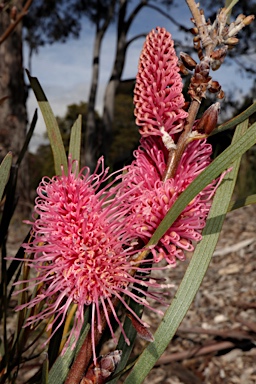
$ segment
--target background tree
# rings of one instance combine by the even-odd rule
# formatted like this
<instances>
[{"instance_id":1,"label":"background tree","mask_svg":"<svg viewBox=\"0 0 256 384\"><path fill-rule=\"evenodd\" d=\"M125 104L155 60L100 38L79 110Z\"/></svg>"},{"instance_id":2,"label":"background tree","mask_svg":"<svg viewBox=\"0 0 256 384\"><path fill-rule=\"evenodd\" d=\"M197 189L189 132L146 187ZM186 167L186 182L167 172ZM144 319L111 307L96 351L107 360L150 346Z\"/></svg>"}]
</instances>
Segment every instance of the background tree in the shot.
<instances>
[{"instance_id":1,"label":"background tree","mask_svg":"<svg viewBox=\"0 0 256 384\"><path fill-rule=\"evenodd\" d=\"M95 13L90 15L89 14L90 19L96 26L93 50L92 74L87 107L87 117L85 131L85 142L84 163L92 169L95 168L95 162L100 146L99 134L96 128L95 111L96 105L96 101L99 79L100 55L103 38L111 21L113 21L116 2L116 0L106 1L95 1ZM79 6L82 8L84 7L81 1Z\"/></svg>"},{"instance_id":2,"label":"background tree","mask_svg":"<svg viewBox=\"0 0 256 384\"><path fill-rule=\"evenodd\" d=\"M0 161L11 150L15 162L25 140L27 123L26 103L27 91L24 80L23 65L22 34L22 18L29 8L31 1L14 0L13 2L1 3L0 8L0 101ZM23 200L28 198L28 174L26 160L21 163L20 170L20 176L18 180L18 193Z\"/></svg>"},{"instance_id":3,"label":"background tree","mask_svg":"<svg viewBox=\"0 0 256 384\"><path fill-rule=\"evenodd\" d=\"M23 27L23 36L30 48L30 58L42 45L51 44L57 41L65 42L70 36L79 37L83 21L87 18L95 27L94 31L95 37L93 63L93 73L90 94L88 102L87 137L87 147L83 163L87 162L92 168L96 157L95 149L102 143L101 152L106 155L111 145L113 124L115 94L121 80L128 46L142 35L127 38L131 33L134 20L139 17L143 8L149 7L165 15L182 31L186 31L188 27L181 24L171 17L170 6L183 6L176 0L164 0L157 2L150 0L135 0L131 3L127 0L85 0L81 1L75 0L34 0L29 12L24 19ZM9 95L18 112L2 113L2 116L9 116L9 119L3 117L2 129L1 134L7 143L6 148L11 143L13 148L17 147L17 153L22 140L18 139L21 132L25 133L26 121L26 113L25 104L27 93L24 83L22 68L22 31L21 27L15 31L12 42L15 46L8 45L1 51L4 56L2 62L2 79L10 78L5 91L2 80L2 95ZM96 130L94 118L95 103L98 86L98 77L100 61L100 50L102 39L111 22L117 20L116 27L116 51L114 55L114 63L105 93L103 118L104 126L104 138L102 141L102 132ZM255 46L256 34L252 24L242 33L247 34L248 38L242 38L236 50L236 60L243 70L247 70L248 73L253 71L253 66L249 63L255 52ZM249 4L239 3L236 7L236 13L243 12L246 5L247 13L255 12L256 1L252 0ZM215 3L210 5L208 10L209 14L214 14L219 4L224 4L219 0ZM186 48L186 41L182 34L176 41L180 47ZM24 2L19 0L13 2L20 10ZM15 65L10 63L10 55L16 57ZM244 60L245 52L248 59ZM20 115L18 119L13 117ZM4 19L1 25L4 26Z\"/></svg>"},{"instance_id":4,"label":"background tree","mask_svg":"<svg viewBox=\"0 0 256 384\"><path fill-rule=\"evenodd\" d=\"M65 41L71 35L76 37L80 34L82 16L86 16L95 26L95 31L91 86L88 101L88 113L86 129L86 149L84 157L86 164L94 168L96 160L95 152L95 148L99 147L99 139L95 128L94 115L99 76L100 50L103 37L110 23L117 17L117 38L113 69L105 92L104 103L103 124L105 132L101 147L101 152L106 156L111 143L114 111L114 105L115 93L120 82L124 67L126 51L129 45L138 38L145 35L135 36L128 41L127 36L133 22L138 15L142 8L148 6L170 18L174 23L179 24L161 9L163 8L167 11L166 7L172 4L174 0L160 1L157 7L154 1L136 1L130 14L127 13L128 5L129 1L125 0L93 1L86 0L80 1L74 0L62 1L50 1L34 0L33 6L30 13L26 19L26 28L25 39L29 45L31 54L38 49L42 45L56 41Z\"/></svg>"},{"instance_id":5,"label":"background tree","mask_svg":"<svg viewBox=\"0 0 256 384\"><path fill-rule=\"evenodd\" d=\"M113 134L113 139L109 149L109 154L108 158L110 166L115 170L122 168L126 164L130 163L133 158L133 150L138 147L140 136L138 130L138 128L135 123L133 101L134 80L128 80L126 81L122 81L117 88L114 105Z\"/></svg>"}]
</instances>

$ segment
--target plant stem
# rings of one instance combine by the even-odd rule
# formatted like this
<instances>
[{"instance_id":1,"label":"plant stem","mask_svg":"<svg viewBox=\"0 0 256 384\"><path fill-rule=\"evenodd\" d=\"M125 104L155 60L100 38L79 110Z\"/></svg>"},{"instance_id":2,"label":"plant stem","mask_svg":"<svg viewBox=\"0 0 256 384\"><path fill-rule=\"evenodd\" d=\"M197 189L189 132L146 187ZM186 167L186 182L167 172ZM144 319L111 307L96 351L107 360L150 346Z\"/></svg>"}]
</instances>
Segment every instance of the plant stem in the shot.
<instances>
[{"instance_id":1,"label":"plant stem","mask_svg":"<svg viewBox=\"0 0 256 384\"><path fill-rule=\"evenodd\" d=\"M176 171L181 158L189 142L190 142L189 137L193 127L194 122L196 118L200 105L200 101L194 99L191 104L188 113L188 117L185 125L184 130L179 139L177 144L177 148L170 151L167 163L167 167L163 178L163 182L170 178L174 177Z\"/></svg>"},{"instance_id":2,"label":"plant stem","mask_svg":"<svg viewBox=\"0 0 256 384\"><path fill-rule=\"evenodd\" d=\"M213 45L212 39L210 38L206 22L205 21L204 14L200 12L200 11L195 1L196 0L186 0L188 6L194 19L195 24L198 29L198 33L200 37L202 44L203 48L205 48L206 52L206 56L210 57L210 52L212 51Z\"/></svg>"}]
</instances>

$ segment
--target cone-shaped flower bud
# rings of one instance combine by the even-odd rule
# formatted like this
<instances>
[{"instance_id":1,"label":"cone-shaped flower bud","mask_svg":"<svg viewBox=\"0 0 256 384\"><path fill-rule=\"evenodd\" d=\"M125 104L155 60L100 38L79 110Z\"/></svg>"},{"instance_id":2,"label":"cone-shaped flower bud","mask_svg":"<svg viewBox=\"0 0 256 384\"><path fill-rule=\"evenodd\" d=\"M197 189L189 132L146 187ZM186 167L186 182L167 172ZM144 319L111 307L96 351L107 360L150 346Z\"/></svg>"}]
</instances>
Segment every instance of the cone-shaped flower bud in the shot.
<instances>
[{"instance_id":1,"label":"cone-shaped flower bud","mask_svg":"<svg viewBox=\"0 0 256 384\"><path fill-rule=\"evenodd\" d=\"M217 124L217 122L220 106L219 102L217 102L209 107L204 113L202 117L199 121L196 126L196 130L201 133L206 133L204 134L209 135L215 128Z\"/></svg>"},{"instance_id":2,"label":"cone-shaped flower bud","mask_svg":"<svg viewBox=\"0 0 256 384\"><path fill-rule=\"evenodd\" d=\"M199 32L197 27L194 27L189 30L193 35L198 35Z\"/></svg>"},{"instance_id":3,"label":"cone-shaped flower bud","mask_svg":"<svg viewBox=\"0 0 256 384\"><path fill-rule=\"evenodd\" d=\"M196 66L197 64L195 60L189 55L187 53L181 52L180 55L180 57L183 63L186 67L187 68L191 70L193 70Z\"/></svg>"},{"instance_id":4,"label":"cone-shaped flower bud","mask_svg":"<svg viewBox=\"0 0 256 384\"><path fill-rule=\"evenodd\" d=\"M243 20L244 20L246 16L243 14L239 14L236 19L235 22L237 24L241 23L242 21Z\"/></svg>"},{"instance_id":5,"label":"cone-shaped flower bud","mask_svg":"<svg viewBox=\"0 0 256 384\"><path fill-rule=\"evenodd\" d=\"M189 71L182 62L180 59L178 62L178 64L180 72L184 75L188 75L190 73Z\"/></svg>"},{"instance_id":6,"label":"cone-shaped flower bud","mask_svg":"<svg viewBox=\"0 0 256 384\"><path fill-rule=\"evenodd\" d=\"M174 134L182 130L184 121L188 114L183 110L184 100L182 93L182 81L179 73L178 60L174 48L174 44L170 34L163 28L156 27L156 31L152 30L147 37L140 57L134 93L134 98L136 123L140 128L140 133L144 136L157 135L162 137L162 131L159 130L162 128L170 135Z\"/></svg>"},{"instance_id":7,"label":"cone-shaped flower bud","mask_svg":"<svg viewBox=\"0 0 256 384\"><path fill-rule=\"evenodd\" d=\"M223 90L221 89L217 95L218 100L219 99L223 99L225 96L225 94Z\"/></svg>"},{"instance_id":8,"label":"cone-shaped flower bud","mask_svg":"<svg viewBox=\"0 0 256 384\"><path fill-rule=\"evenodd\" d=\"M249 26L247 25L251 24L255 17L254 15L250 15L246 17L245 17L242 22L244 26Z\"/></svg>"},{"instance_id":9,"label":"cone-shaped flower bud","mask_svg":"<svg viewBox=\"0 0 256 384\"><path fill-rule=\"evenodd\" d=\"M122 352L121 350L116 350L114 351L109 353L105 355L98 357L95 363L92 363L89 367L86 374L80 382L80 384L102 384L106 382L111 374L116 370L117 366L121 360Z\"/></svg>"},{"instance_id":10,"label":"cone-shaped flower bud","mask_svg":"<svg viewBox=\"0 0 256 384\"><path fill-rule=\"evenodd\" d=\"M212 93L216 93L220 91L221 87L218 81L214 81L214 80L210 82L208 90Z\"/></svg>"},{"instance_id":11,"label":"cone-shaped flower bud","mask_svg":"<svg viewBox=\"0 0 256 384\"><path fill-rule=\"evenodd\" d=\"M225 45L226 44L230 46L233 46L237 44L238 44L239 40L238 38L234 37L230 37L225 41Z\"/></svg>"}]
</instances>

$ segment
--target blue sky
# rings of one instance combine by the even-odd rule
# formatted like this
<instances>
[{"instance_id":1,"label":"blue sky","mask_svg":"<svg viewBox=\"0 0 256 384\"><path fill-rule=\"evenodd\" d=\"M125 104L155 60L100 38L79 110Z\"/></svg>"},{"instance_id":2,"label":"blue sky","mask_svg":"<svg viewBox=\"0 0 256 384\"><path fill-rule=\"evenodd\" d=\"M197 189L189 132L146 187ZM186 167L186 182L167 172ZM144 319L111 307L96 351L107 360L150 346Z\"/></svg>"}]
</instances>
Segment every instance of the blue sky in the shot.
<instances>
[{"instance_id":1,"label":"blue sky","mask_svg":"<svg viewBox=\"0 0 256 384\"><path fill-rule=\"evenodd\" d=\"M94 33L93 25L86 19L84 19L82 31L79 39L70 39L64 44L58 43L40 48L39 53L32 58L32 75L38 77L51 105L55 115L64 116L68 104L77 103L87 100L91 77L91 72L92 52ZM100 82L97 100L97 110L101 113L105 86L108 80L113 62L115 47L115 30L116 26L113 23L110 27L103 41L100 72ZM165 27L173 36L173 38L180 36L180 33L174 25L166 18L155 11L144 7L133 23L129 37L133 36L140 33L146 33L157 26ZM214 74L214 79L220 81L224 90L230 89L230 81L235 85L245 90L251 87L252 81L245 78L239 79L237 67L233 66L228 68L221 69ZM132 43L128 50L125 67L123 75L123 79L136 77L137 65L144 40L145 39L141 38ZM172 7L169 11L172 16L188 27L192 26L190 19L190 14L185 3L178 8ZM43 133L45 129L43 120L41 116L37 125L35 134L31 144L31 149L33 152L42 140ZM30 121L37 104L34 96L31 91L28 102L28 110ZM25 47L24 51L25 67L27 67L27 48ZM192 45L192 35L189 43ZM239 91L235 90L235 91L239 97ZM236 78L236 84L233 82Z\"/></svg>"}]
</instances>

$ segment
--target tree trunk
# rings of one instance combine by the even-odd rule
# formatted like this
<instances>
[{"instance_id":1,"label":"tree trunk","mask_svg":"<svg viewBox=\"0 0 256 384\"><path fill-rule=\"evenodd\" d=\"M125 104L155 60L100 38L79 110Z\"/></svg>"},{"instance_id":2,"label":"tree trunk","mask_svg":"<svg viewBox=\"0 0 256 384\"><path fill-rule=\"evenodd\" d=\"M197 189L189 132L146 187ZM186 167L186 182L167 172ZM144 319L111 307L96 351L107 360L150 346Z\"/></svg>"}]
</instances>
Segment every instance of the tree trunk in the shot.
<instances>
[{"instance_id":1,"label":"tree trunk","mask_svg":"<svg viewBox=\"0 0 256 384\"><path fill-rule=\"evenodd\" d=\"M119 3L118 24L117 39L117 45L115 59L109 81L106 88L104 97L103 120L103 126L104 132L102 146L102 152L105 158L107 158L109 148L111 144L112 140L112 128L114 116L114 112L115 96L117 88L120 82L121 77L123 72L125 62L126 44L126 38L128 30L126 25L125 20L127 5L127 0L120 0Z\"/></svg>"},{"instance_id":2,"label":"tree trunk","mask_svg":"<svg viewBox=\"0 0 256 384\"><path fill-rule=\"evenodd\" d=\"M85 163L92 171L96 168L97 158L100 153L101 144L102 140L102 133L97 131L96 121L95 116L95 109L96 99L98 87L99 77L100 55L101 46L103 38L106 32L108 27L114 16L114 12L116 3L116 0L111 0L109 4L108 10L107 14L102 15L98 14L98 20L96 24L96 32L94 45L92 69L92 79L87 109L86 135L85 150Z\"/></svg>"},{"instance_id":3,"label":"tree trunk","mask_svg":"<svg viewBox=\"0 0 256 384\"><path fill-rule=\"evenodd\" d=\"M89 97L87 109L86 133L85 136L85 165L89 167L92 172L95 168L97 159L96 159L100 144L99 141L100 140L98 131L96 133L95 108L96 98L98 86L99 72L99 62L102 39L104 35L101 31L97 31L95 37L93 57L93 62L92 79Z\"/></svg>"},{"instance_id":4,"label":"tree trunk","mask_svg":"<svg viewBox=\"0 0 256 384\"><path fill-rule=\"evenodd\" d=\"M26 101L27 95L24 80L22 42L22 20L12 33L0 46L0 99L8 95L8 98L0 106L0 140L1 150L0 155L2 159L8 151L12 151L15 161L23 145L26 134L27 119L26 108ZM28 195L28 176L27 167L24 159L19 173L18 192L22 200L27 199ZM0 15L0 34L4 33L10 22L10 18L8 13L4 11ZM18 10L22 10L22 0L14 0L11 5L16 6Z\"/></svg>"}]
</instances>

